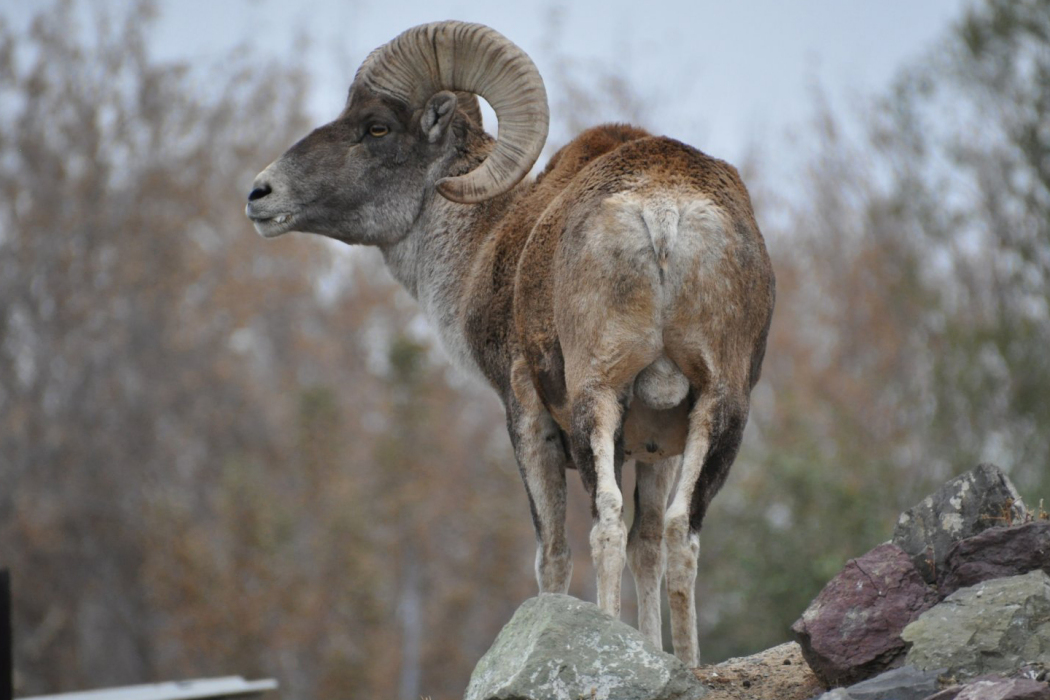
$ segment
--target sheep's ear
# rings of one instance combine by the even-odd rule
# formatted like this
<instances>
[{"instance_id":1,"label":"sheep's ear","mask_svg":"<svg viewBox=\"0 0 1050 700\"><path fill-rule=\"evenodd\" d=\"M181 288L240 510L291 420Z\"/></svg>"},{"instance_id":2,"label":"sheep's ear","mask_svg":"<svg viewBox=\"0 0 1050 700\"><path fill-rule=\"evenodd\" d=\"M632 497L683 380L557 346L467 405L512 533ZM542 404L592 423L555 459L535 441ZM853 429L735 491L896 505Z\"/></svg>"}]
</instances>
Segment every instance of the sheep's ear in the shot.
<instances>
[{"instance_id":1,"label":"sheep's ear","mask_svg":"<svg viewBox=\"0 0 1050 700\"><path fill-rule=\"evenodd\" d=\"M457 91L456 94L458 101L458 108L477 128L482 128L484 124L482 114L477 96L472 93L467 92Z\"/></svg>"},{"instance_id":2,"label":"sheep's ear","mask_svg":"<svg viewBox=\"0 0 1050 700\"><path fill-rule=\"evenodd\" d=\"M457 96L451 91L442 91L433 95L428 101L424 109L421 119L421 125L422 131L430 143L438 143L446 134L454 116L457 104Z\"/></svg>"}]
</instances>

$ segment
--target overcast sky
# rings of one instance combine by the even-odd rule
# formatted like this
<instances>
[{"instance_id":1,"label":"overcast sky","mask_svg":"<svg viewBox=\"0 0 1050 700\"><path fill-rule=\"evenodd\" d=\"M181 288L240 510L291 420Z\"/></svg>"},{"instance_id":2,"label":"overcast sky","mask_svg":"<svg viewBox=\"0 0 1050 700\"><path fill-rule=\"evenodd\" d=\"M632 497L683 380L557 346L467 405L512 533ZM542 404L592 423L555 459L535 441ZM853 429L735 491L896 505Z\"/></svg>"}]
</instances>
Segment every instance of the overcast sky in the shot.
<instances>
[{"instance_id":1,"label":"overcast sky","mask_svg":"<svg viewBox=\"0 0 1050 700\"><path fill-rule=\"evenodd\" d=\"M319 122L332 118L341 107L349 81L364 54L408 27L424 22L452 18L485 23L504 33L530 53L542 73L554 71L551 46L585 66L597 66L626 78L635 93L651 100L647 127L683 139L716 156L739 161L752 140L775 145L789 127L800 127L811 113L813 85L819 84L841 106L883 89L903 63L919 60L967 6L967 0L784 0L728 2L724 0L577 0L571 3L546 0L399 0L393 3L370 0L158 0L161 14L154 33L156 54L163 58L217 61L235 46L247 44L263 56L290 57L296 49L296 37L306 37L306 58L314 79L309 108ZM19 0L0 11L18 22L45 3ZM117 7L127 5L127 0L95 0L101 5ZM554 130L551 139L564 141L568 135ZM612 112L607 119L624 118Z\"/></svg>"},{"instance_id":2,"label":"overcast sky","mask_svg":"<svg viewBox=\"0 0 1050 700\"><path fill-rule=\"evenodd\" d=\"M625 76L640 95L654 100L650 127L697 142L699 148L730 160L739 159L751 138L779 138L786 127L803 123L811 110L813 85L817 82L844 105L885 86L904 62L918 60L968 4L963 0L770 0L764 2L712 0L579 0L564 3L545 0L397 0L318 0L312 3L283 0L173 0L163 3L156 48L161 55L174 57L219 56L239 42L249 41L261 53L291 54L297 31L309 38L308 58L316 74L311 109L320 121L332 118L341 107L352 73L366 53L410 26L433 20L460 19L488 24L518 43L533 57L541 72L553 70L547 51L555 36L558 50L587 65L602 66Z\"/></svg>"}]
</instances>

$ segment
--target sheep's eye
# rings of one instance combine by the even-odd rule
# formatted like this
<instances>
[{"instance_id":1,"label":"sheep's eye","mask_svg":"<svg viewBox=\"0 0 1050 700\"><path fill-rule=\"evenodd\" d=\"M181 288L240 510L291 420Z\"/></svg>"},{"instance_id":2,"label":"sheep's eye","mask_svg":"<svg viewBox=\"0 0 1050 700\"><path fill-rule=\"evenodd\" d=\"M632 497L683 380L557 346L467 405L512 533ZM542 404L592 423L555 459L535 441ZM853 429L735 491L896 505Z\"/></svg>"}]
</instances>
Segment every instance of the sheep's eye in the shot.
<instances>
[{"instance_id":1,"label":"sheep's eye","mask_svg":"<svg viewBox=\"0 0 1050 700\"><path fill-rule=\"evenodd\" d=\"M378 124L374 124L369 127L369 134L374 137L380 137L384 136L388 134L389 130L386 126Z\"/></svg>"}]
</instances>

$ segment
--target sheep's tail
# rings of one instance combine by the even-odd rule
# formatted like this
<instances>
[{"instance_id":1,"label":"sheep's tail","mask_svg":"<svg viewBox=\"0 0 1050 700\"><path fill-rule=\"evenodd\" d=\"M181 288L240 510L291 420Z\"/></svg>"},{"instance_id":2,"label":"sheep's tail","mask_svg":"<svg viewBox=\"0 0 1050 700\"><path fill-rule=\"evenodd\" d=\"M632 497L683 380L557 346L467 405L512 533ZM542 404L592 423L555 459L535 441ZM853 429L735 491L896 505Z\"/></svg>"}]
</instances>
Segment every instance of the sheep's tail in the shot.
<instances>
[{"instance_id":1,"label":"sheep's tail","mask_svg":"<svg viewBox=\"0 0 1050 700\"><path fill-rule=\"evenodd\" d=\"M647 199L642 206L641 217L650 235L657 261L661 271L666 270L667 260L673 249L678 234L679 210L674 200L660 197Z\"/></svg>"}]
</instances>

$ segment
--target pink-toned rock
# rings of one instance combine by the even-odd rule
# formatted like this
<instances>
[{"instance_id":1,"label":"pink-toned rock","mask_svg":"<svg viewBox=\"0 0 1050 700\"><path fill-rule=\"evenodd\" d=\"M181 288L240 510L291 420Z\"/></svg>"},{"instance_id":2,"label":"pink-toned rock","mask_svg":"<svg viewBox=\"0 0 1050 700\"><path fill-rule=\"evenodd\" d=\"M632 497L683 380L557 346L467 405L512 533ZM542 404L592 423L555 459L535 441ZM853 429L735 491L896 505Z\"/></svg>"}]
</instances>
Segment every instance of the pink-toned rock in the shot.
<instances>
[{"instance_id":1,"label":"pink-toned rock","mask_svg":"<svg viewBox=\"0 0 1050 700\"><path fill-rule=\"evenodd\" d=\"M938 587L941 596L946 596L959 589L992 579L1020 575L1039 569L1050 575L1050 521L1037 521L1013 527L996 527L955 543L949 551L938 575Z\"/></svg>"},{"instance_id":2,"label":"pink-toned rock","mask_svg":"<svg viewBox=\"0 0 1050 700\"><path fill-rule=\"evenodd\" d=\"M884 544L849 562L835 578L831 580L792 627L806 660L820 680L828 687L855 684L900 663L906 645L899 636L904 627L937 602L936 591L925 583L907 554L897 545Z\"/></svg>"},{"instance_id":3,"label":"pink-toned rock","mask_svg":"<svg viewBox=\"0 0 1050 700\"><path fill-rule=\"evenodd\" d=\"M1028 679L1008 678L990 680L977 680L962 686L958 693L953 696L954 700L1050 700L1050 687L1046 683ZM926 700L942 697L939 693Z\"/></svg>"}]
</instances>

